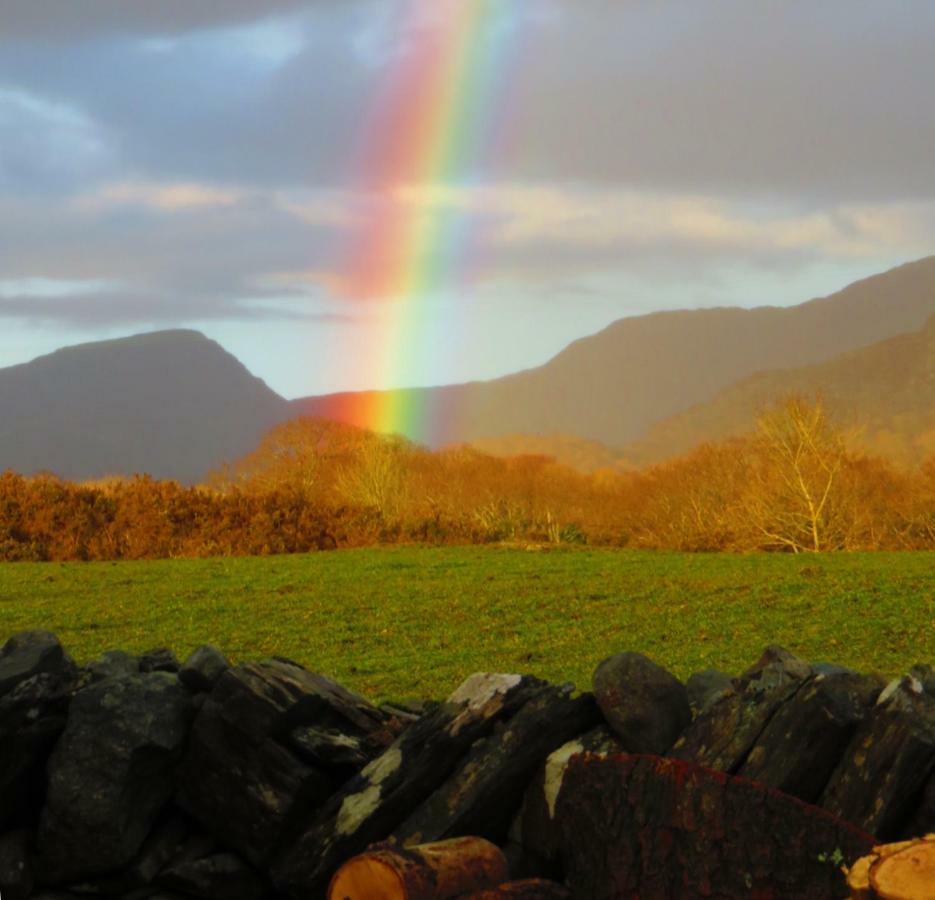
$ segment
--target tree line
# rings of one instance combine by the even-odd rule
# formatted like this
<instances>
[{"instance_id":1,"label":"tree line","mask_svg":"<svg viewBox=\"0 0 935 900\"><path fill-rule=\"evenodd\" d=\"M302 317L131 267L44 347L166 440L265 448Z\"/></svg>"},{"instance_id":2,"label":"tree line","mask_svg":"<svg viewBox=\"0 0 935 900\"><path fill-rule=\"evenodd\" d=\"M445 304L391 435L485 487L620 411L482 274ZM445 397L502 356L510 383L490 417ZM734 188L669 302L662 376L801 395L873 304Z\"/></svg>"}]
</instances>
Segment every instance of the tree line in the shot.
<instances>
[{"instance_id":1,"label":"tree line","mask_svg":"<svg viewBox=\"0 0 935 900\"><path fill-rule=\"evenodd\" d=\"M466 446L432 451L409 442L318 419L297 419L273 429L250 456L213 474L205 484L192 487L142 476L76 484L50 476L0 475L0 560L99 560L275 554L392 543L447 544L505 542L572 544L698 551L748 551L807 552L890 549L935 549L935 457L911 472L853 450L847 430L834 421L823 401L792 397L764 412L751 435L700 447L686 456L641 471L582 474L541 455L499 459Z\"/></svg>"}]
</instances>

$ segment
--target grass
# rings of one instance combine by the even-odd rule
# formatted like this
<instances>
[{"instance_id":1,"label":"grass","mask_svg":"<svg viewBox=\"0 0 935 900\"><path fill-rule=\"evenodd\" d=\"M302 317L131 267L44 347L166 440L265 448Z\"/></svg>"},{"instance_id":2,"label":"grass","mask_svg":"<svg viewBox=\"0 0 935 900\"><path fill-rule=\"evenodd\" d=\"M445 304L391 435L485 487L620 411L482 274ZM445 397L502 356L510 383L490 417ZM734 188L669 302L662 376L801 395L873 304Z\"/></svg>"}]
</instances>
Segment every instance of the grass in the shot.
<instances>
[{"instance_id":1,"label":"grass","mask_svg":"<svg viewBox=\"0 0 935 900\"><path fill-rule=\"evenodd\" d=\"M596 662L623 648L642 651L683 678L708 666L736 673L753 662L767 643L779 643L807 659L828 661L894 676L918 661L935 661L935 555L925 553L806 556L754 555L699 555L618 551L558 550L545 552L478 547L447 549L390 548L271 558L72 564L0 564L0 638L26 628L47 628L57 633L74 656L82 662L114 647L136 652L165 644L182 657L201 643L216 643L235 661L281 654L376 698L442 697L474 670L523 671L587 688Z\"/></svg>"}]
</instances>

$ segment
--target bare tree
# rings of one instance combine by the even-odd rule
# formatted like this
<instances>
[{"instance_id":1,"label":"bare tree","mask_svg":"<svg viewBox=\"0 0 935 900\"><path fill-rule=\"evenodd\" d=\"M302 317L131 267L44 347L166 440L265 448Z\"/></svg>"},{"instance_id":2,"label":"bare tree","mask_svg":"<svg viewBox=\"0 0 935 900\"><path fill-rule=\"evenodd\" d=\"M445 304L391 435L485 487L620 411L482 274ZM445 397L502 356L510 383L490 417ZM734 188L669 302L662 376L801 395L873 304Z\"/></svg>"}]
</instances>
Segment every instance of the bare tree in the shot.
<instances>
[{"instance_id":1,"label":"bare tree","mask_svg":"<svg viewBox=\"0 0 935 900\"><path fill-rule=\"evenodd\" d=\"M849 529L848 512L842 475L849 460L846 431L833 422L824 400L792 396L765 412L758 420L755 444L756 457L744 497L743 509L749 523L769 545L797 552L816 552L846 548Z\"/></svg>"}]
</instances>

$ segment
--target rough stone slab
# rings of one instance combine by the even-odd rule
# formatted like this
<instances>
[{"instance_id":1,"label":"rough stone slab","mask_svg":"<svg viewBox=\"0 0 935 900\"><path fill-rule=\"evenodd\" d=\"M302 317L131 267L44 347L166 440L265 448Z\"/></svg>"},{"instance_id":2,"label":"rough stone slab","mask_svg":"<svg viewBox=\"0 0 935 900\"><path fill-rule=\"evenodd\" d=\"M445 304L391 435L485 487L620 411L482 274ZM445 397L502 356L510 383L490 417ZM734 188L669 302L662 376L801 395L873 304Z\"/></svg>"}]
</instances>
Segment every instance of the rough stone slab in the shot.
<instances>
[{"instance_id":1,"label":"rough stone slab","mask_svg":"<svg viewBox=\"0 0 935 900\"><path fill-rule=\"evenodd\" d=\"M787 702L778 709L758 739L739 772L743 776L760 782L812 803L817 802L861 721L868 715L885 684L882 678L843 673L811 679Z\"/></svg>"},{"instance_id":2,"label":"rough stone slab","mask_svg":"<svg viewBox=\"0 0 935 900\"><path fill-rule=\"evenodd\" d=\"M925 693L917 680L909 677L888 687L870 714L858 728L841 762L833 774L820 800L823 807L875 834L883 841L894 840L902 834L922 801L925 785L935 768L935 699Z\"/></svg>"},{"instance_id":3,"label":"rough stone slab","mask_svg":"<svg viewBox=\"0 0 935 900\"><path fill-rule=\"evenodd\" d=\"M669 749L691 721L691 711L685 686L671 673L639 653L627 652L617 654L602 661L593 673L593 688L595 697L608 724L628 751L662 754Z\"/></svg>"},{"instance_id":4,"label":"rough stone slab","mask_svg":"<svg viewBox=\"0 0 935 900\"><path fill-rule=\"evenodd\" d=\"M572 697L573 686L563 687L546 686L507 722L488 737L476 743L450 778L415 810L395 832L393 837L406 845L429 843L455 837L474 835L500 844L504 841L531 777L552 752L571 738L596 725L602 719L592 696Z\"/></svg>"},{"instance_id":5,"label":"rough stone slab","mask_svg":"<svg viewBox=\"0 0 935 900\"><path fill-rule=\"evenodd\" d=\"M180 772L179 804L206 828L216 834L256 866L265 866L294 819L307 821L338 786L346 773L331 774L322 767L303 762L289 747L289 735L300 727L335 728L348 736L378 746L391 740L389 720L370 703L328 679L282 659L238 666L222 673L196 718L189 747Z\"/></svg>"},{"instance_id":6,"label":"rough stone slab","mask_svg":"<svg viewBox=\"0 0 935 900\"><path fill-rule=\"evenodd\" d=\"M772 717L783 704L793 697L812 672L808 665L781 648L770 646L756 664L735 680L731 689L691 723L669 752L670 757L731 773L738 771Z\"/></svg>"},{"instance_id":7,"label":"rough stone slab","mask_svg":"<svg viewBox=\"0 0 935 900\"><path fill-rule=\"evenodd\" d=\"M319 895L338 866L373 843L387 838L403 820L454 772L460 759L475 741L488 735L497 723L511 716L544 686L540 680L516 675L481 674L472 676L453 693L447 702L409 727L393 744L331 798L320 814L275 861L272 871L276 886L298 898Z\"/></svg>"},{"instance_id":8,"label":"rough stone slab","mask_svg":"<svg viewBox=\"0 0 935 900\"><path fill-rule=\"evenodd\" d=\"M38 833L38 850L41 863L37 868L45 883L61 884L128 865L140 849L160 811L175 790L175 768L188 735L192 713L190 696L174 676L164 672L108 679L76 693L70 707L66 727L49 761L47 798Z\"/></svg>"},{"instance_id":9,"label":"rough stone slab","mask_svg":"<svg viewBox=\"0 0 935 900\"><path fill-rule=\"evenodd\" d=\"M873 837L817 808L748 780L679 761L653 756L622 755L609 757L575 756L570 762L558 800L556 819L560 829L567 884L574 896L596 900L637 897L643 900L716 897L720 900L759 898L814 900L848 896L839 862L854 862L874 845Z\"/></svg>"}]
</instances>

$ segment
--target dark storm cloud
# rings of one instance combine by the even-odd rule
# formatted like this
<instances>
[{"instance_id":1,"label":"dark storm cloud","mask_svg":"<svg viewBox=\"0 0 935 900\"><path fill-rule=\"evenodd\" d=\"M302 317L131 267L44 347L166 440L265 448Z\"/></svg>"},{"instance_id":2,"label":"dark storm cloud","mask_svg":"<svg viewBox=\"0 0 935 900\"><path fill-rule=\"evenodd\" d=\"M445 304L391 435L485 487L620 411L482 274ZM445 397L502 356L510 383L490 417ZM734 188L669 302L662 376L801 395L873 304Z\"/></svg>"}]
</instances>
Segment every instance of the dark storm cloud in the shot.
<instances>
[{"instance_id":1,"label":"dark storm cloud","mask_svg":"<svg viewBox=\"0 0 935 900\"><path fill-rule=\"evenodd\" d=\"M104 279L124 290L73 297L8 296L0 315L60 318L69 323L190 320L216 317L319 315L313 288L281 278L280 289L264 288L280 274L327 271L346 237L336 225L292 213L277 197L319 191L352 186L359 174L362 126L405 41L393 16L405 7L387 0L159 0L0 0L0 279ZM830 0L826 2L723 0L513 0L513 37L493 143L488 147L478 182L502 187L549 185L573 211L544 228L538 209L498 208L494 215L529 219L526 238L485 244L487 273L540 282L638 265L641 259L724 265L730 258L792 270L824 255L861 256L886 232L886 253L922 253L914 236L899 244L900 228L868 228L863 208L935 199L935 4L928 0ZM726 214L641 234L640 227L619 227L645 199L651 222L664 221L665 203L656 215L652 198L718 198ZM142 196L176 187L230 193L229 201L183 203ZM602 206L594 197L632 194L631 204ZM594 217L580 215L581 203L594 204Z\"/></svg>"}]
</instances>

